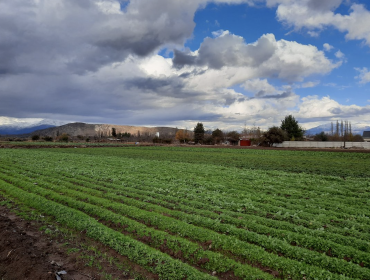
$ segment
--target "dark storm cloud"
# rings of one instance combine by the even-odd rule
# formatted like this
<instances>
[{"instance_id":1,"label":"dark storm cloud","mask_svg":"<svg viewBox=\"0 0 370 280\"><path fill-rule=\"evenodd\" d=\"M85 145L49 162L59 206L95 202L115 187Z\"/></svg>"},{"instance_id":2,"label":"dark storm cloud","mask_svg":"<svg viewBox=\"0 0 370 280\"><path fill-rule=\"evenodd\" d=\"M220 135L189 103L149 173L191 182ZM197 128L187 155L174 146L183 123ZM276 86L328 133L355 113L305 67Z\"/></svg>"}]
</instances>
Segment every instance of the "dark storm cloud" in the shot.
<instances>
[{"instance_id":1,"label":"dark storm cloud","mask_svg":"<svg viewBox=\"0 0 370 280\"><path fill-rule=\"evenodd\" d=\"M331 113L339 116L342 118L346 118L355 117L363 115L368 114L370 113L370 106L363 107L359 107L355 106L354 107L350 106L345 106L347 107L338 107L332 108L328 111Z\"/></svg>"},{"instance_id":2,"label":"dark storm cloud","mask_svg":"<svg viewBox=\"0 0 370 280\"><path fill-rule=\"evenodd\" d=\"M148 91L159 92L165 90L178 91L182 91L184 87L184 83L177 78L158 79L152 78L134 78L136 79L129 80L125 82L125 87L129 89L132 88L136 88L142 90Z\"/></svg>"},{"instance_id":3,"label":"dark storm cloud","mask_svg":"<svg viewBox=\"0 0 370 280\"><path fill-rule=\"evenodd\" d=\"M194 69L193 71L189 72L182 73L182 74L178 76L181 78L185 78L183 79L190 78L196 76L205 74L206 72L206 70L204 70Z\"/></svg>"},{"instance_id":4,"label":"dark storm cloud","mask_svg":"<svg viewBox=\"0 0 370 280\"><path fill-rule=\"evenodd\" d=\"M194 10L198 7L197 3L184 5L186 9L173 1L165 0L139 1L133 1L128 4L124 13L114 9L112 1L84 0L43 1L3 0L0 4L0 45L1 73L46 72L54 72L59 74L63 72L83 74L87 71L96 71L101 67L110 63L122 61L130 55L147 56L164 44L172 43L181 44L191 35L194 25L192 19ZM97 5L102 3L108 7Z\"/></svg>"},{"instance_id":5,"label":"dark storm cloud","mask_svg":"<svg viewBox=\"0 0 370 280\"><path fill-rule=\"evenodd\" d=\"M319 11L327 11L334 10L339 7L343 0L309 0L308 3L308 7L314 10Z\"/></svg>"},{"instance_id":6,"label":"dark storm cloud","mask_svg":"<svg viewBox=\"0 0 370 280\"><path fill-rule=\"evenodd\" d=\"M67 115L92 117L113 118L135 110L159 109L161 105L158 96L145 95L139 90L152 91L158 90L165 96L178 94L179 97L195 98L197 93L182 92L183 85L180 78L159 80L142 78L135 81L124 77L109 79L112 72L104 74L98 73L105 67L114 64L127 64L127 59L149 56L162 46L168 44L182 44L192 33L194 27L193 16L199 4L199 0L181 4L171 0L145 0L125 1L124 13L114 7L118 2L106 0L61 0L45 1L1 0L0 5L0 109L1 115L17 117L27 117L47 115ZM143 72L134 65L135 72L139 77L143 76ZM127 79L129 84L123 85Z\"/></svg>"},{"instance_id":7,"label":"dark storm cloud","mask_svg":"<svg viewBox=\"0 0 370 280\"><path fill-rule=\"evenodd\" d=\"M284 92L280 94L268 95L266 95L264 91L259 91L255 96L255 98L264 99L282 99L294 96L296 95L292 92Z\"/></svg>"},{"instance_id":8,"label":"dark storm cloud","mask_svg":"<svg viewBox=\"0 0 370 280\"><path fill-rule=\"evenodd\" d=\"M185 65L196 65L196 56L193 56L188 53L190 52L185 53L175 49L174 51L174 55L173 62L174 66L180 68L184 66Z\"/></svg>"}]
</instances>

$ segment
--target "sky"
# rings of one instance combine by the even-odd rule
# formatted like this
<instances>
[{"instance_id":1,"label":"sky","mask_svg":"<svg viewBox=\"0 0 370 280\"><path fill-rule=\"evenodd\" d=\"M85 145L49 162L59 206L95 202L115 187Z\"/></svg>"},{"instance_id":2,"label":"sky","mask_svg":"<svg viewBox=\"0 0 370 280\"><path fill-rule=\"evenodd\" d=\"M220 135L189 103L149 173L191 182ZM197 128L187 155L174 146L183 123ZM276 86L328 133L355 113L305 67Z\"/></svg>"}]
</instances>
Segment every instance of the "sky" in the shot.
<instances>
[{"instance_id":1,"label":"sky","mask_svg":"<svg viewBox=\"0 0 370 280\"><path fill-rule=\"evenodd\" d=\"M336 120L348 120L355 124L370 125L370 4L363 0L171 0L27 0L0 0L0 114L0 120L24 120L47 119L69 122L104 123L124 125L167 126L192 129L199 121L208 129L241 130L245 127L257 126L264 128L280 124L285 115L292 114L305 129Z\"/></svg>"}]
</instances>

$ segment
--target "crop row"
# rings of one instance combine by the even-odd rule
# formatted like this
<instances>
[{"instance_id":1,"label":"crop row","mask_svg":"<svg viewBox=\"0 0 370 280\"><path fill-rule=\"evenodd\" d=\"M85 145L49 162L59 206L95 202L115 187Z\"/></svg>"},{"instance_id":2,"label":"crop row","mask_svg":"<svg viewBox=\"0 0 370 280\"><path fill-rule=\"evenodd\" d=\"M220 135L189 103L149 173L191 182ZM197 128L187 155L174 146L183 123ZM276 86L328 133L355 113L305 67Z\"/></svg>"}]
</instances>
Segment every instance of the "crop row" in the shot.
<instances>
[{"instance_id":1,"label":"crop row","mask_svg":"<svg viewBox=\"0 0 370 280\"><path fill-rule=\"evenodd\" d=\"M247 254L249 260L256 261L260 258L263 258L263 265L270 260L271 262L268 266L283 272L286 276L287 271L296 279L300 279L303 270L308 277L334 277L336 276L323 275L321 270L316 267L288 259L280 258L273 254L266 253L265 251L240 241L234 237L222 235L186 224L158 214L144 211L118 203L114 203L111 201L84 194L58 186L58 190L63 192L64 196L45 190L36 192L63 200L67 198L63 197L66 195L81 199L86 199L90 203L102 206L113 210L136 220L143 221L147 224L158 227L160 229L167 229L197 241L205 242L210 237L215 248L221 248L243 257ZM313 256L307 252L304 256L310 262L315 262L320 263L322 268L333 270L340 273L362 278L370 277L369 271L359 266L355 266L342 260L326 257L321 258L318 254L311 259ZM28 188L29 191L35 191L40 188L29 183L27 187L25 182L18 182L23 188ZM99 211L103 210L97 206L94 214L99 215ZM293 247L296 254L300 252L299 248ZM16 183L18 180L14 178L6 178ZM291 252L286 251L287 255ZM71 206L71 202L67 205ZM251 256L251 252L255 253ZM101 217L106 219L106 216Z\"/></svg>"},{"instance_id":2,"label":"crop row","mask_svg":"<svg viewBox=\"0 0 370 280\"><path fill-rule=\"evenodd\" d=\"M364 233L369 232L366 224L370 221L369 217L364 214L360 214L356 216L345 214L345 210L342 206L339 211L327 211L321 207L319 202L315 201L315 203L303 202L294 204L286 203L284 208L279 204L275 206L276 200L269 196L259 196L248 193L248 197L243 197L243 193L239 193L240 199L229 197L225 198L225 190L232 189L216 185L212 187L200 185L193 186L184 184L178 181L172 183L166 181L166 188L163 188L163 182L156 183L156 178L152 176L148 179L142 178L134 171L131 175L127 173L133 171L130 165L126 166L128 162L124 162L126 173L122 174L121 178L124 178L124 182L140 182L144 185L150 185L158 191L173 192L179 195L182 193L183 197L189 199L199 199L206 200L208 204L212 204L221 207L227 206L229 210L258 215L263 217L270 216L281 221L285 220L296 224L300 224L312 229L321 229L325 224L325 230L341 234L356 236L359 230ZM95 180L99 180L101 175L101 170L96 172L93 170L88 172ZM64 170L65 173L69 173L73 175L77 173L84 173L84 171L73 171L73 168ZM119 178L115 179L113 175L107 175L109 181L118 181ZM336 230L337 227L343 228L345 230ZM148 169L148 165L139 167ZM203 196L201 192L206 192L207 196ZM341 219L335 215L341 216L345 219ZM364 239L370 238L367 234ZM250 190L246 188L245 192ZM313 204L316 208L312 207Z\"/></svg>"},{"instance_id":3,"label":"crop row","mask_svg":"<svg viewBox=\"0 0 370 280\"><path fill-rule=\"evenodd\" d=\"M272 203L275 208L271 209L276 213L283 210L282 208L291 210L291 216L297 215L300 218L305 218L301 212L312 212L312 215L307 218L312 220L312 216L317 217L317 214L322 214L322 217L329 217L323 223L330 223L330 220L338 220L342 218L343 222L336 226L341 226L344 228L352 228L352 232L358 226L360 231L363 224L370 224L368 207L361 206L361 203L368 205L369 201L365 199L362 203L360 199L348 209L341 204L333 203L333 207L336 211L327 210L328 204L325 200L335 199L331 194L318 190L322 199L313 203L305 200L297 201L293 204L287 201L283 202L278 198L271 195L265 195L257 193L254 195L256 189L263 188L262 180L267 179L266 176L253 184L248 183L237 185L225 185L218 183L211 182L207 175L208 184L197 179L196 185L191 180L185 181L179 180L176 172L171 172L177 176L173 176L175 180L167 179L165 172L158 177L158 171L151 172L150 166L144 165L140 166L140 163L134 163L138 165L136 169L128 164L117 159L117 162L111 161L112 168L118 172L120 171L119 166L125 163L125 170L117 176L113 172L101 170L98 165L94 168L98 170L86 171L86 175L89 174L94 177L102 177L103 180L106 175L108 181L118 181L125 176L125 181L150 182L153 187L156 187L156 182L159 181L163 183L165 179L169 189L176 185L180 188L186 187L190 187L196 192L192 196L199 196L203 192L207 192L210 201L221 201L220 193L223 196L227 195L229 200L234 200L238 198L240 202L246 200L255 208L264 207L271 207L265 205ZM284 192L284 185L277 182L274 187L280 191ZM226 181L235 181L235 176L228 175L229 180L223 179ZM147 168L145 174L138 172L139 168ZM307 185L307 182L301 182L296 180L296 184ZM171 169L170 164L162 166L166 169ZM192 169L192 176L197 173ZM150 180L145 176L150 174ZM180 171L177 164L176 170ZM279 176L276 181L281 181ZM317 184L321 181L310 183ZM186 164L184 168L190 168ZM233 193L233 197L229 196ZM348 210L349 214L345 214ZM363 231L367 231L366 227ZM347 187L348 184L342 187Z\"/></svg>"},{"instance_id":4,"label":"crop row","mask_svg":"<svg viewBox=\"0 0 370 280\"><path fill-rule=\"evenodd\" d=\"M228 197L221 186L215 186L216 189L212 190L206 189L202 186L181 184L182 183L156 182L154 178L148 179L135 178L135 175L122 174L121 184L131 186L149 186L154 190L165 195L172 194L185 199L191 200L195 200L232 211L251 214L262 217L270 216L277 220L286 221L313 229L322 229L325 224L325 230L328 231L345 235L357 236L366 240L370 239L369 233L369 226L366 226L370 219L365 214L356 216L345 215L345 219L338 218L337 215L343 216L341 208L338 212L330 211L320 208L320 203L314 204L305 201L294 205L294 206L286 204L285 207L279 206L275 206L276 200L268 196L263 197L253 196L253 194L249 194L249 198L244 198ZM112 182L120 183L120 181L111 179L99 179L99 175L96 176L89 176L103 183L108 182ZM67 169L62 173L74 176L77 174L83 174L89 178L88 174L80 173L75 172L71 174ZM310 209L306 207L311 204L316 205L316 209ZM296 208L290 210L288 206ZM242 192L239 197L242 197Z\"/></svg>"},{"instance_id":5,"label":"crop row","mask_svg":"<svg viewBox=\"0 0 370 280\"><path fill-rule=\"evenodd\" d=\"M122 255L126 256L131 260L152 272L158 274L161 279L192 279L196 280L201 279L216 279L215 277L202 273L188 265L173 259L171 257L133 239L107 227L98 222L89 216L77 210L56 203L38 195L24 191L12 185L0 180L0 190L28 206L36 209L46 214L53 216L59 222L73 229L86 232L86 235L112 248Z\"/></svg>"},{"instance_id":6,"label":"crop row","mask_svg":"<svg viewBox=\"0 0 370 280\"><path fill-rule=\"evenodd\" d=\"M126 196L130 196L143 201L159 204L170 209L175 208L185 212L220 220L225 224L230 224L263 234L270 235L307 248L315 249L321 251L330 251L334 256L345 257L352 257L357 255L360 264L362 261L360 255L356 250L347 250L341 246L337 251L336 246L333 242L344 245L350 246L365 251L369 252L370 248L370 243L348 237L344 237L326 232L309 230L302 227L298 227L287 223L239 213L230 212L224 209L216 208L210 205L204 205L204 203L197 203L192 200L180 199L177 196L163 195L151 190L138 190L138 187L132 188L111 183L104 183L105 186L109 186L110 190L90 182L95 183L94 179L90 179L79 175L74 175L74 178L63 177L63 180L73 182L87 186L91 188L96 188L117 193L117 191ZM50 181L54 174L47 171L40 171ZM57 179L52 182L58 183ZM158 200L152 198L157 196ZM34 176L32 173L27 176ZM204 210L204 208L208 209L213 211ZM314 237L322 237L318 239ZM311 235L312 237L306 236Z\"/></svg>"},{"instance_id":7,"label":"crop row","mask_svg":"<svg viewBox=\"0 0 370 280\"><path fill-rule=\"evenodd\" d=\"M179 219L185 219L187 222L198 223L202 226L209 228L209 223L213 224L216 222L220 223L216 231L227 233L233 235L233 233L227 225L233 225L232 229L239 231L235 228L240 228L247 229L250 236L246 241L256 243L261 237L254 233L262 234L280 239L291 244L295 244L301 247L312 249L323 252L329 252L330 256L349 259L353 262L360 264L366 267L370 266L370 255L354 249L353 241L342 238L348 245L352 245L352 247L340 245L334 242L321 238L307 236L307 234L301 234L284 230L278 230L264 226L241 217L235 218L224 215L220 216L216 213L204 210L200 211L190 207L179 204L166 203L166 197L159 195L161 199L155 199L151 196L139 194L144 192L141 192L134 189L124 188L117 186L106 187L74 178L75 179L71 179L64 177L62 182L63 186L92 194L96 196L98 195L116 201L123 201L127 204L144 209L161 213L165 213ZM45 175L36 179L46 181L58 185L62 181L59 179L53 179L51 176ZM369 251L369 243L360 243L360 249ZM266 246L265 248L275 251L272 246ZM191 216L184 215L184 213L195 214ZM176 209L182 212L168 210L171 209ZM130 197L134 199L124 199L124 197ZM158 208L157 204L163 206ZM143 201L139 203L137 200ZM285 252L277 251L281 253Z\"/></svg>"},{"instance_id":8,"label":"crop row","mask_svg":"<svg viewBox=\"0 0 370 280\"><path fill-rule=\"evenodd\" d=\"M370 158L370 154L366 153L339 153L327 152L270 150L232 149L225 149L170 147L126 147L121 149L94 149L92 152L85 149L78 149L78 151L73 151L74 154L89 155L94 155L101 158L110 156L119 157L124 157L130 159L142 159L162 161L170 161L174 163L185 163L233 167L245 169L270 170L277 170L287 172L314 174L319 174L344 177L357 177L368 178L370 175L370 171L367 167L367 163ZM54 153L71 153L70 151L64 150L55 150Z\"/></svg>"}]
</instances>

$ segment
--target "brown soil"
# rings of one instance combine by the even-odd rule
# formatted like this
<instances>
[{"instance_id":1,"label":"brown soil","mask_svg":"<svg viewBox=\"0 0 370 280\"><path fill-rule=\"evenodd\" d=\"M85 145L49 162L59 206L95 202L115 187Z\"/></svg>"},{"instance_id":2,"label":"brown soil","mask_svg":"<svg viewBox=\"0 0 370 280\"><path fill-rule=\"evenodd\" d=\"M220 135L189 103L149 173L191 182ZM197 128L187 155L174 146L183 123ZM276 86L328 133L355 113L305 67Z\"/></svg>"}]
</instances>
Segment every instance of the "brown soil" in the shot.
<instances>
[{"instance_id":1,"label":"brown soil","mask_svg":"<svg viewBox=\"0 0 370 280\"><path fill-rule=\"evenodd\" d=\"M0 279L5 280L35 280L58 279L56 273L63 271L68 273L60 276L61 280L77 280L106 279L105 275L109 274L114 279L132 279L136 276L140 275L145 279L156 279L157 277L134 264L124 257L120 256L114 251L88 239L82 234L73 241L74 246L68 246L68 240L61 236L51 235L46 234L38 229L44 224L40 222L25 220L14 214L6 207L0 205ZM96 248L101 252L105 252L120 263L125 265L125 271L128 266L131 272L124 272L104 259L100 258L89 251L81 249L79 252L67 253L69 249L83 243ZM87 261L86 257L89 253L95 261L100 263L100 270L97 265L90 266L86 266ZM80 252L84 254L85 258L81 257Z\"/></svg>"}]
</instances>

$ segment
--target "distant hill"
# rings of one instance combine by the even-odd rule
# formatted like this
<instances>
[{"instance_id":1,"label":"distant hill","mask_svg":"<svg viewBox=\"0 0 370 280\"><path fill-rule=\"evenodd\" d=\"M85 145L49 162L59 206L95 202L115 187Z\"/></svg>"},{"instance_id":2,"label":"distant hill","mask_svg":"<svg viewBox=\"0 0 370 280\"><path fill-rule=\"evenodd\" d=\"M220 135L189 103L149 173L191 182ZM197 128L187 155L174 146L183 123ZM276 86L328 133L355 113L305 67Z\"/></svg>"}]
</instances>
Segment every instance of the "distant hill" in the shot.
<instances>
[{"instance_id":1,"label":"distant hill","mask_svg":"<svg viewBox=\"0 0 370 280\"><path fill-rule=\"evenodd\" d=\"M46 125L29 126L31 127L22 128L11 126L0 126L0 135L15 135L28 134L33 132L37 130L40 130L49 128L54 127L53 125L49 125L45 124Z\"/></svg>"},{"instance_id":2,"label":"distant hill","mask_svg":"<svg viewBox=\"0 0 370 280\"><path fill-rule=\"evenodd\" d=\"M331 133L331 123L328 123L306 130L305 135L314 135L318 134L322 132L329 134ZM359 124L352 124L352 133L355 134L359 134L362 136L364 131L370 131L370 126L367 126ZM333 123L334 125L334 131L335 129L335 123Z\"/></svg>"},{"instance_id":3,"label":"distant hill","mask_svg":"<svg viewBox=\"0 0 370 280\"><path fill-rule=\"evenodd\" d=\"M136 136L140 135L154 137L158 131L161 136L175 136L177 128L165 127L152 127L130 126L123 125L101 124L72 123L63 125L34 131L28 135L23 135L28 137L34 135L46 136L55 137L64 133L68 134L70 136L75 137L80 135L84 137L97 137L102 136L106 137L111 135L112 128L115 128L117 134L126 132L132 135Z\"/></svg>"},{"instance_id":4,"label":"distant hill","mask_svg":"<svg viewBox=\"0 0 370 280\"><path fill-rule=\"evenodd\" d=\"M20 119L9 117L4 117L0 116L0 135L19 135L31 133L34 131L62 125L66 123L66 122L54 120L46 119Z\"/></svg>"}]
</instances>

